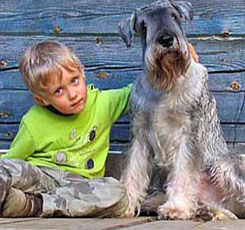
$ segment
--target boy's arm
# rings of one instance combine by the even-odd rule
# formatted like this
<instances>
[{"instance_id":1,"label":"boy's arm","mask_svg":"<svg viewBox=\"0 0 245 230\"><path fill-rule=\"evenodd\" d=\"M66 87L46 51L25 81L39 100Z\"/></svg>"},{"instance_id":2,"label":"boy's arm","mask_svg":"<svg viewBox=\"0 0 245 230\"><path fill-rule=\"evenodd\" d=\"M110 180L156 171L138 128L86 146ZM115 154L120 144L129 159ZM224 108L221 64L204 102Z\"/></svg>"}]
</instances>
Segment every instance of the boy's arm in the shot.
<instances>
[{"instance_id":1,"label":"boy's arm","mask_svg":"<svg viewBox=\"0 0 245 230\"><path fill-rule=\"evenodd\" d=\"M35 149L34 143L32 138L29 132L24 123L21 123L19 130L10 147L9 151L1 156L1 159L12 158L22 159L24 160L30 155L34 153Z\"/></svg>"},{"instance_id":2,"label":"boy's arm","mask_svg":"<svg viewBox=\"0 0 245 230\"><path fill-rule=\"evenodd\" d=\"M129 112L129 100L132 88L132 84L127 85L129 86L119 89L104 91L105 95L106 93L108 97L107 99L109 104L109 113L111 121L111 123L113 123L121 117Z\"/></svg>"}]
</instances>

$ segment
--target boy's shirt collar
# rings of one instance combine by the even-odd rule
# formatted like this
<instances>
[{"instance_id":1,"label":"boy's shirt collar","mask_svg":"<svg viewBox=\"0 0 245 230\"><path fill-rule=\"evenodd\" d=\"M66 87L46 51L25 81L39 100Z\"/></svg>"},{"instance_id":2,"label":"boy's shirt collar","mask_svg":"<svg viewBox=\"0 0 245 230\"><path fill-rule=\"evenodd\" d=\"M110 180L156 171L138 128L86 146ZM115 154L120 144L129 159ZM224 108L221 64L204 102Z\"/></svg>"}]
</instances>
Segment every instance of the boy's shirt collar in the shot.
<instances>
[{"instance_id":1,"label":"boy's shirt collar","mask_svg":"<svg viewBox=\"0 0 245 230\"><path fill-rule=\"evenodd\" d=\"M57 115L66 116L71 116L75 114L66 114L62 113L55 108L51 105L46 106L47 109Z\"/></svg>"}]
</instances>

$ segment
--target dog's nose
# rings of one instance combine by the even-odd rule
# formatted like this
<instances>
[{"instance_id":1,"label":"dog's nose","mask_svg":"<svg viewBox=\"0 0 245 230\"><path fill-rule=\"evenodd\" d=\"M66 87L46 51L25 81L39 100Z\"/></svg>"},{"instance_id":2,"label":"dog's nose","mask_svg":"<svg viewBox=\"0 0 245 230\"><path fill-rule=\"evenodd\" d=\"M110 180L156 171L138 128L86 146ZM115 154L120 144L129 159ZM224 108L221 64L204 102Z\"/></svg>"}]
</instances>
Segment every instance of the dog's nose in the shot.
<instances>
[{"instance_id":1,"label":"dog's nose","mask_svg":"<svg viewBox=\"0 0 245 230\"><path fill-rule=\"evenodd\" d=\"M173 35L165 34L161 35L158 39L159 44L163 45L162 46L167 48L173 45L174 38Z\"/></svg>"}]
</instances>

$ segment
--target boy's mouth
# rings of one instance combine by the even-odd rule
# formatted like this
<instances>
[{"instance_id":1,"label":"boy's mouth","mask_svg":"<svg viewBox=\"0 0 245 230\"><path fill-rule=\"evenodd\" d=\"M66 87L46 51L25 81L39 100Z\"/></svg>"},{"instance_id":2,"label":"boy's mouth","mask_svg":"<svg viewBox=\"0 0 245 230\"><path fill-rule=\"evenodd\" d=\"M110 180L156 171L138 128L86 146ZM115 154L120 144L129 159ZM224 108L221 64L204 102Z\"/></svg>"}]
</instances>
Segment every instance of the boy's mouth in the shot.
<instances>
[{"instance_id":1,"label":"boy's mouth","mask_svg":"<svg viewBox=\"0 0 245 230\"><path fill-rule=\"evenodd\" d=\"M83 102L83 98L81 98L81 99L71 105L72 108L73 106L73 108L78 106L82 104Z\"/></svg>"}]
</instances>

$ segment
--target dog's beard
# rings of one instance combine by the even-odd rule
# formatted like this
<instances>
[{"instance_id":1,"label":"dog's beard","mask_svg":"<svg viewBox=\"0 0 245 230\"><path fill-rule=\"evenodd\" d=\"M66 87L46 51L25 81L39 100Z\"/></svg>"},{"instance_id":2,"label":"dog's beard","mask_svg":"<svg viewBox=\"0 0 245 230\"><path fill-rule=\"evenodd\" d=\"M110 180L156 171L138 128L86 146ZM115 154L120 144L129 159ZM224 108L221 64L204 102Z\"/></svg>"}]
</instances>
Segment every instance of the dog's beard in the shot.
<instances>
[{"instance_id":1,"label":"dog's beard","mask_svg":"<svg viewBox=\"0 0 245 230\"><path fill-rule=\"evenodd\" d=\"M165 50L158 46L155 46L152 50L152 52L146 56L145 63L146 63L147 79L152 87L158 90L171 91L175 86L177 81L180 76L184 76L189 66L190 61L190 55L187 48L183 53L180 49Z\"/></svg>"}]
</instances>

